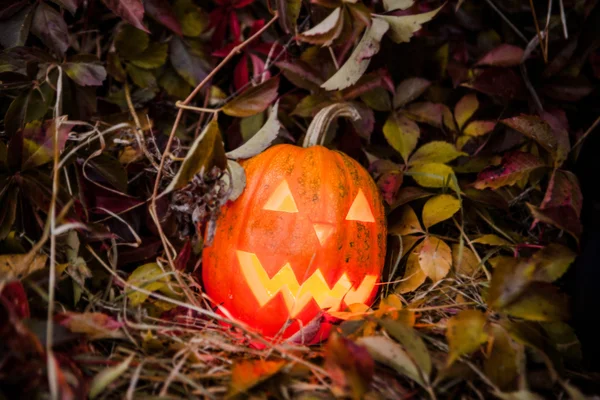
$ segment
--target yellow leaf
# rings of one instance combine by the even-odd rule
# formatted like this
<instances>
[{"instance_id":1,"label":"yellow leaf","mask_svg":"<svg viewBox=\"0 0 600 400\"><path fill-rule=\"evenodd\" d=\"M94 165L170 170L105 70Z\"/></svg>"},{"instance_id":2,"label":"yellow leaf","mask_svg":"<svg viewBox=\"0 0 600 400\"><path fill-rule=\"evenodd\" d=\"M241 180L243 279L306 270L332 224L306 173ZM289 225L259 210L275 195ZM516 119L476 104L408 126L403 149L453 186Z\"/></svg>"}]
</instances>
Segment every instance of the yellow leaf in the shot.
<instances>
[{"instance_id":1,"label":"yellow leaf","mask_svg":"<svg viewBox=\"0 0 600 400\"><path fill-rule=\"evenodd\" d=\"M456 104L454 114L455 114L455 118L458 124L459 129L462 129L463 125L471 118L477 109L479 104L478 100L475 94L471 93L466 95Z\"/></svg>"},{"instance_id":2,"label":"yellow leaf","mask_svg":"<svg viewBox=\"0 0 600 400\"><path fill-rule=\"evenodd\" d=\"M436 282L444 278L448 273L452 264L452 256L450 247L443 241L437 238L429 236L424 239L423 244L419 253L418 261L421 269L425 274L435 282Z\"/></svg>"},{"instance_id":3,"label":"yellow leaf","mask_svg":"<svg viewBox=\"0 0 600 400\"><path fill-rule=\"evenodd\" d=\"M452 217L461 207L461 201L451 195L446 194L442 194L431 198L425 203L422 213L423 225L427 228Z\"/></svg>"},{"instance_id":4,"label":"yellow leaf","mask_svg":"<svg viewBox=\"0 0 600 400\"><path fill-rule=\"evenodd\" d=\"M515 388L513 386L518 375L520 362L519 358L522 354L520 351L522 346L513 341L507 331L498 325L493 324L490 328L493 339L490 343L492 345L488 356L484 360L484 371L486 376L497 386L504 391Z\"/></svg>"},{"instance_id":5,"label":"yellow leaf","mask_svg":"<svg viewBox=\"0 0 600 400\"><path fill-rule=\"evenodd\" d=\"M151 292L161 289L166 286L167 279L164 275L165 273L157 263L147 263L135 269L129 277L127 281L130 284ZM144 302L148 297L148 295L132 288L132 292L127 293L132 306L136 306Z\"/></svg>"},{"instance_id":6,"label":"yellow leaf","mask_svg":"<svg viewBox=\"0 0 600 400\"><path fill-rule=\"evenodd\" d=\"M416 146L420 136L420 129L416 122L397 112L395 112L390 114L383 127L383 132L384 136L388 142L395 150L399 152L405 162L407 162L411 153L412 153Z\"/></svg>"},{"instance_id":7,"label":"yellow leaf","mask_svg":"<svg viewBox=\"0 0 600 400\"><path fill-rule=\"evenodd\" d=\"M481 311L469 309L460 312L448 320L447 325L446 337L448 341L449 347L448 365L450 365L460 357L472 353L488 340L488 336L485 330L486 321L486 317Z\"/></svg>"},{"instance_id":8,"label":"yellow leaf","mask_svg":"<svg viewBox=\"0 0 600 400\"><path fill-rule=\"evenodd\" d=\"M499 236L492 234L486 234L472 241L472 243L476 243L493 246L511 246L511 243L504 239L499 237Z\"/></svg>"},{"instance_id":9,"label":"yellow leaf","mask_svg":"<svg viewBox=\"0 0 600 400\"><path fill-rule=\"evenodd\" d=\"M405 293L413 291L419 287L426 280L427 276L420 267L418 260L418 255L423 244L417 245L413 251L409 255L407 259L406 265L406 269L402 280L396 288L396 292L401 293Z\"/></svg>"},{"instance_id":10,"label":"yellow leaf","mask_svg":"<svg viewBox=\"0 0 600 400\"><path fill-rule=\"evenodd\" d=\"M463 246L462 253L461 257L460 250L460 244L453 244L452 247L453 264L457 273L469 276L473 276L476 272L480 271L480 264L477 258L470 248Z\"/></svg>"},{"instance_id":11,"label":"yellow leaf","mask_svg":"<svg viewBox=\"0 0 600 400\"><path fill-rule=\"evenodd\" d=\"M394 234L405 235L416 233L423 233L423 230L416 214L412 208L408 205L405 205L399 212L401 215L400 220L395 223L389 228L389 232Z\"/></svg>"},{"instance_id":12,"label":"yellow leaf","mask_svg":"<svg viewBox=\"0 0 600 400\"><path fill-rule=\"evenodd\" d=\"M0 282L21 279L39 270L43 269L48 258L48 255L39 254L30 259L27 254L10 254L8 255L0 255Z\"/></svg>"},{"instance_id":13,"label":"yellow leaf","mask_svg":"<svg viewBox=\"0 0 600 400\"><path fill-rule=\"evenodd\" d=\"M406 175L411 175L420 186L434 188L450 187L457 191L458 189L452 179L453 173L454 175L452 168L444 164L436 163L429 163L425 164L419 164L410 167Z\"/></svg>"},{"instance_id":14,"label":"yellow leaf","mask_svg":"<svg viewBox=\"0 0 600 400\"><path fill-rule=\"evenodd\" d=\"M455 145L444 141L432 141L418 148L410 158L409 163L411 165L434 163L444 164L453 160L461 156L466 156L469 154L457 150Z\"/></svg>"}]
</instances>

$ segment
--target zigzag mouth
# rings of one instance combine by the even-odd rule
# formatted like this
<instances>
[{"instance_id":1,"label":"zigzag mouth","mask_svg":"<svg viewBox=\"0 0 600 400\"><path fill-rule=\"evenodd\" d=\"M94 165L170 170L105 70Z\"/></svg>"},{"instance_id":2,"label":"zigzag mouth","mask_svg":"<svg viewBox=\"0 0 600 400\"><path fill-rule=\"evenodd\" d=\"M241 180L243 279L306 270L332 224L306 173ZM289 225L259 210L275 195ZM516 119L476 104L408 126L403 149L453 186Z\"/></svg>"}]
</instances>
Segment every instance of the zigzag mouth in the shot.
<instances>
[{"instance_id":1,"label":"zigzag mouth","mask_svg":"<svg viewBox=\"0 0 600 400\"><path fill-rule=\"evenodd\" d=\"M348 305L359 303L364 305L375 286L377 275L366 275L356 289L345 272L331 289L319 268L307 279L301 285L297 280L290 264L287 263L270 279L256 254L238 250L237 257L243 274L249 286L260 306L264 306L279 293L282 293L288 311L291 318L296 317L312 299L322 309L328 309L332 312L339 310L342 302Z\"/></svg>"}]
</instances>

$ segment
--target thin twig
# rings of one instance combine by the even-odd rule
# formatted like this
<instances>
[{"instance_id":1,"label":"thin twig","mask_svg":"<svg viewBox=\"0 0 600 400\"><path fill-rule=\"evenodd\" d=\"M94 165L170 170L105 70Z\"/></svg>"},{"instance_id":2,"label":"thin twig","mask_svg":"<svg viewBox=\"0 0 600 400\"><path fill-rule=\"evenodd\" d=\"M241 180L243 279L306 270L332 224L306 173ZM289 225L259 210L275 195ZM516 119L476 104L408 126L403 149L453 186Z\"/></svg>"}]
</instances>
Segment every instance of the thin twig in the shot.
<instances>
[{"instance_id":1,"label":"thin twig","mask_svg":"<svg viewBox=\"0 0 600 400\"><path fill-rule=\"evenodd\" d=\"M213 109L202 107L198 107L186 105L181 102L182 101L177 101L175 105L179 108L187 110L194 111L202 113L217 113L221 111L221 109Z\"/></svg>"},{"instance_id":2,"label":"thin twig","mask_svg":"<svg viewBox=\"0 0 600 400\"><path fill-rule=\"evenodd\" d=\"M561 20L564 35L565 39L568 39L568 31L566 17L565 13L564 8L563 0L559 0L559 4Z\"/></svg>"},{"instance_id":3,"label":"thin twig","mask_svg":"<svg viewBox=\"0 0 600 400\"><path fill-rule=\"evenodd\" d=\"M490 6L511 28L521 39L527 43L528 41L524 34L522 34L516 26L500 11L492 1L493 0L486 0L486 1Z\"/></svg>"},{"instance_id":4,"label":"thin twig","mask_svg":"<svg viewBox=\"0 0 600 400\"><path fill-rule=\"evenodd\" d=\"M58 71L56 101L54 111L54 116L55 122L53 140L53 163L52 194L48 212L50 236L50 260L48 290L48 304L46 334L46 347L48 376L51 399L58 399L58 384L56 366L53 354L53 339L54 327L53 323L54 311L54 304L56 277L56 205L60 182L59 157L60 153L59 148L60 117L61 113L60 107L62 98L63 72L61 67L57 66Z\"/></svg>"},{"instance_id":5,"label":"thin twig","mask_svg":"<svg viewBox=\"0 0 600 400\"><path fill-rule=\"evenodd\" d=\"M547 62L548 60L546 52L543 45L541 32L539 26L533 2L533 0L529 0L532 14L538 38L544 61Z\"/></svg>"},{"instance_id":6,"label":"thin twig","mask_svg":"<svg viewBox=\"0 0 600 400\"><path fill-rule=\"evenodd\" d=\"M600 123L600 116L599 116L590 127L577 141L574 146L573 146L571 151L578 147L586 138Z\"/></svg>"}]
</instances>

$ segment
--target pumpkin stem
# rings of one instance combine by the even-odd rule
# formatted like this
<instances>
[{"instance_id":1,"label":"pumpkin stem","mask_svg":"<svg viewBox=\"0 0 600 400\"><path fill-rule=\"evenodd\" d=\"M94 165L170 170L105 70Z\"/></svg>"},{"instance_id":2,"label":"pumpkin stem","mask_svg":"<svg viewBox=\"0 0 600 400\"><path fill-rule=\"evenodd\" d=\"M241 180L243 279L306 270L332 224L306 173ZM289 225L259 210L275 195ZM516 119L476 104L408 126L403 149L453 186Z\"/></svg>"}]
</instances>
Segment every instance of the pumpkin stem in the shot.
<instances>
[{"instance_id":1,"label":"pumpkin stem","mask_svg":"<svg viewBox=\"0 0 600 400\"><path fill-rule=\"evenodd\" d=\"M323 145L327 133L332 122L339 117L346 117L355 121L361 118L360 114L354 105L344 102L346 103L335 103L319 111L315 116L307 130L305 138L303 142L303 147L308 147L319 144Z\"/></svg>"}]
</instances>

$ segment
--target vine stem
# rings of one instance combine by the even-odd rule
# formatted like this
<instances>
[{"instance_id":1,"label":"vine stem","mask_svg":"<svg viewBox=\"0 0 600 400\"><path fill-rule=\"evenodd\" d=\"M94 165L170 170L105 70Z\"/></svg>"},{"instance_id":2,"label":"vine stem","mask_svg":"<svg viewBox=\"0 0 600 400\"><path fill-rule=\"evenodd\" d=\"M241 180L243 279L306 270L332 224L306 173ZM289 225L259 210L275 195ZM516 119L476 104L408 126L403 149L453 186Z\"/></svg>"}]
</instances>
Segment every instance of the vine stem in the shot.
<instances>
[{"instance_id":1,"label":"vine stem","mask_svg":"<svg viewBox=\"0 0 600 400\"><path fill-rule=\"evenodd\" d=\"M323 145L325 140L326 135L332 122L339 117L346 117L351 119L354 121L359 120L361 117L358 111L351 103L344 102L342 103L335 103L321 110L316 114L308 128L303 143L304 148L316 145Z\"/></svg>"},{"instance_id":2,"label":"vine stem","mask_svg":"<svg viewBox=\"0 0 600 400\"><path fill-rule=\"evenodd\" d=\"M150 203L149 211L155 223L171 268L175 271L174 258L170 251L158 216L156 202L162 174L166 160L169 156L170 149L183 114L184 110L181 105L187 106L207 83L223 68L223 66L250 43L259 37L280 17L276 11L273 18L258 31L250 37L240 44L233 48L230 52L196 87L180 105L171 131L164 151L162 155L156 178ZM186 294L186 297L191 301L193 305L198 306L196 299L191 294L188 287L181 281L179 274L175 274L178 282Z\"/></svg>"}]
</instances>

